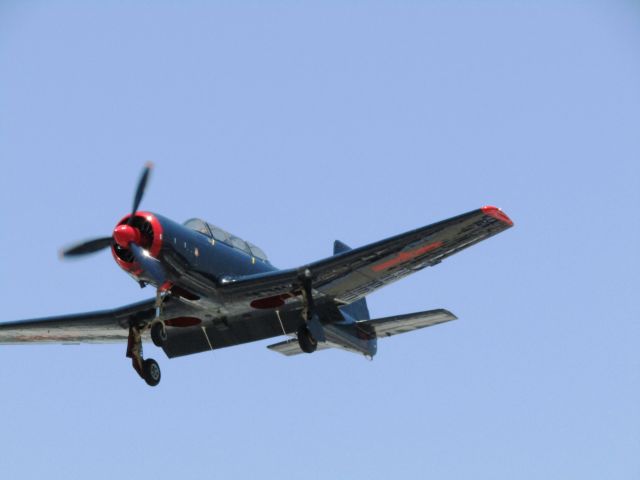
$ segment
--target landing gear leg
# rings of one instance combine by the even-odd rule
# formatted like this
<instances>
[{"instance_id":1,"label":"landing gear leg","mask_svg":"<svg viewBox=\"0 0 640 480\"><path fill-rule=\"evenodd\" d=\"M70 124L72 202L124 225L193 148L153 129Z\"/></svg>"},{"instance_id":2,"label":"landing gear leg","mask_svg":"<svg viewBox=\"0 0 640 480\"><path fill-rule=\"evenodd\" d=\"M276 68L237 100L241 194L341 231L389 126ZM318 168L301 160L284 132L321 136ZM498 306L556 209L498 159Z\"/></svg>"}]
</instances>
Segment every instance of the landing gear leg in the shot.
<instances>
[{"instance_id":1,"label":"landing gear leg","mask_svg":"<svg viewBox=\"0 0 640 480\"><path fill-rule=\"evenodd\" d=\"M161 377L160 369L158 363L152 359L143 359L140 328L131 326L129 330L128 344L126 356L132 359L132 365L134 369L147 384L151 386L155 386L159 384Z\"/></svg>"},{"instance_id":2,"label":"landing gear leg","mask_svg":"<svg viewBox=\"0 0 640 480\"><path fill-rule=\"evenodd\" d=\"M300 280L302 284L302 289L303 305L302 316L304 323L298 330L297 334L300 347L303 352L307 353L311 353L316 350L319 341L326 341L323 327L315 311L315 307L312 292L312 274L307 268L300 276Z\"/></svg>"},{"instance_id":3,"label":"landing gear leg","mask_svg":"<svg viewBox=\"0 0 640 480\"><path fill-rule=\"evenodd\" d=\"M156 309L156 315L155 320L150 329L151 339L155 346L162 347L166 344L167 336L166 327L163 321L161 320L164 298L168 289L163 286L157 290L156 295L155 307Z\"/></svg>"}]
</instances>

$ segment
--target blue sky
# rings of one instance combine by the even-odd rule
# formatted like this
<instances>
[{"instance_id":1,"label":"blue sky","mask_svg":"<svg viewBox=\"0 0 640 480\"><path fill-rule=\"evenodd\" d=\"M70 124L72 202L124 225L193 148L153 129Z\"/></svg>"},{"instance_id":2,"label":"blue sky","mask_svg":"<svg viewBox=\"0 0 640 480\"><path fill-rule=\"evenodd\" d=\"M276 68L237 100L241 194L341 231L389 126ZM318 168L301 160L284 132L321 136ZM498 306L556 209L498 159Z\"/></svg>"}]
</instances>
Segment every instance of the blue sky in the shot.
<instances>
[{"instance_id":1,"label":"blue sky","mask_svg":"<svg viewBox=\"0 0 640 480\"><path fill-rule=\"evenodd\" d=\"M447 307L461 318L457 322L382 341L373 363L339 351L286 359L267 350L268 341L172 360L150 345L145 352L162 363L163 384L151 390L134 374L121 346L6 346L0 349L1 472L9 478L140 476L144 478L278 478L303 474L309 478L637 478L640 473L640 338L637 249L640 166L640 8L633 2L357 2L4 2L0 3L0 227L2 321L84 311L124 304L150 296L121 271L107 252L72 263L58 260L58 248L84 238L107 234L129 209L136 181L145 160L157 164L142 207L181 221L197 215L261 246L278 267L296 266L328 255L336 237L355 247L488 204L502 206L517 227L370 296L369 305L375 316Z\"/></svg>"}]
</instances>

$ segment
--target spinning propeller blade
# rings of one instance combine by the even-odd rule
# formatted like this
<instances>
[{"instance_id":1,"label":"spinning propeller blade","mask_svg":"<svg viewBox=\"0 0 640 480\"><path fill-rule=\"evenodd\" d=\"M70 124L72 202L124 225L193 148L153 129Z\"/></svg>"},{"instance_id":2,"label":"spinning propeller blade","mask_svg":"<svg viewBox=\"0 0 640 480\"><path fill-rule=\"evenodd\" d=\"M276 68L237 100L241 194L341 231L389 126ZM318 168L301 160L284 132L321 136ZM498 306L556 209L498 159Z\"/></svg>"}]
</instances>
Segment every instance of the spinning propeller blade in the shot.
<instances>
[{"instance_id":1,"label":"spinning propeller blade","mask_svg":"<svg viewBox=\"0 0 640 480\"><path fill-rule=\"evenodd\" d=\"M143 197L145 191L149 176L153 167L153 162L147 162L138 183L136 191L134 198L133 206L131 214L127 222L128 226L132 224L135 214Z\"/></svg>"},{"instance_id":2,"label":"spinning propeller blade","mask_svg":"<svg viewBox=\"0 0 640 480\"><path fill-rule=\"evenodd\" d=\"M109 247L113 240L111 236L110 237L106 237L89 240L65 249L61 251L61 256L65 258L79 256L96 252Z\"/></svg>"},{"instance_id":3,"label":"spinning propeller blade","mask_svg":"<svg viewBox=\"0 0 640 480\"><path fill-rule=\"evenodd\" d=\"M61 256L67 258L93 253L111 246L114 241L125 248L130 248L136 260L140 265L159 285L163 283L166 276L163 268L161 262L149 255L150 254L139 245L140 237L139 230L132 226L135 214L143 198L150 174L153 167L152 163L148 162L145 166L138 182L134 198L132 212L126 224L115 228L113 236L94 239L83 242L63 250L62 249Z\"/></svg>"}]
</instances>

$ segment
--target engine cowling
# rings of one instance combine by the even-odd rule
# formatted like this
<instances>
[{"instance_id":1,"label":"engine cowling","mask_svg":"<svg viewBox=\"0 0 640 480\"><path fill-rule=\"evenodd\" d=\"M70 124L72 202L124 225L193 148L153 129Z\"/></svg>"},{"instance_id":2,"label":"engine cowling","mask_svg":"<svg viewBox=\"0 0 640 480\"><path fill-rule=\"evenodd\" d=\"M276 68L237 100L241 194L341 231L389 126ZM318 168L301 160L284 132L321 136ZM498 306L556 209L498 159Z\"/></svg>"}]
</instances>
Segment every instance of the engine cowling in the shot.
<instances>
[{"instance_id":1,"label":"engine cowling","mask_svg":"<svg viewBox=\"0 0 640 480\"><path fill-rule=\"evenodd\" d=\"M142 268L137 263L130 248L130 244L134 243L139 246L148 251L152 257L158 258L162 248L162 235L163 231L161 223L156 216L148 212L136 212L133 216L133 220L129 222L131 215L126 216L115 226L113 234L112 253L114 258L120 267L135 276L139 276L142 272Z\"/></svg>"}]
</instances>

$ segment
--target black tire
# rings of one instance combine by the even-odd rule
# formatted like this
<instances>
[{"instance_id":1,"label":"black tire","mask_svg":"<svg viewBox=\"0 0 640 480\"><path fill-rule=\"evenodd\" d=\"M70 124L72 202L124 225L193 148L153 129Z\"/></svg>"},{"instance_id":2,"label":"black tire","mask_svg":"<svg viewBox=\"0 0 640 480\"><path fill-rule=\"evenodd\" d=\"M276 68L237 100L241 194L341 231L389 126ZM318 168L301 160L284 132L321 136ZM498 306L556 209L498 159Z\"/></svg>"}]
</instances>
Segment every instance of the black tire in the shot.
<instances>
[{"instance_id":1,"label":"black tire","mask_svg":"<svg viewBox=\"0 0 640 480\"><path fill-rule=\"evenodd\" d=\"M312 353L316 351L318 342L312 335L308 328L305 326L301 326L297 333L299 345L302 351L306 353Z\"/></svg>"},{"instance_id":2,"label":"black tire","mask_svg":"<svg viewBox=\"0 0 640 480\"><path fill-rule=\"evenodd\" d=\"M160 368L158 364L155 360L151 359L146 359L143 363L143 377L146 383L150 386L154 386L158 385L161 379L161 373Z\"/></svg>"},{"instance_id":3,"label":"black tire","mask_svg":"<svg viewBox=\"0 0 640 480\"><path fill-rule=\"evenodd\" d=\"M165 326L162 322L155 322L151 327L150 333L153 344L158 347L162 347L165 345L167 338L167 334Z\"/></svg>"}]
</instances>

